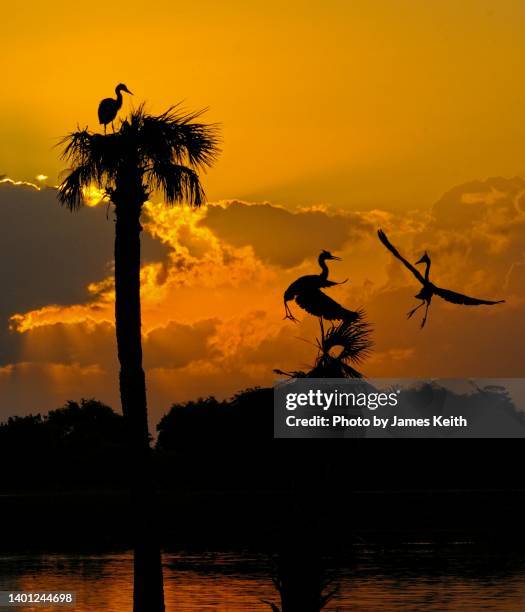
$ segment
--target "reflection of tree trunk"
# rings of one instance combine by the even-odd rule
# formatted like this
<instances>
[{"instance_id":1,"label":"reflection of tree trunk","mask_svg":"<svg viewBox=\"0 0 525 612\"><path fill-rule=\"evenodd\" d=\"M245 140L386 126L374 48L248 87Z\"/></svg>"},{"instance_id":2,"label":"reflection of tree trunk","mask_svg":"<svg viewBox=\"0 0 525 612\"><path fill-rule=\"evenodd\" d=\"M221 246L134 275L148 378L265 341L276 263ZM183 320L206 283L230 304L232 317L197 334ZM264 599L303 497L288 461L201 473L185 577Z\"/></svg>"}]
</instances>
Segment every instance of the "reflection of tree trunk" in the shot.
<instances>
[{"instance_id":1,"label":"reflection of tree trunk","mask_svg":"<svg viewBox=\"0 0 525 612\"><path fill-rule=\"evenodd\" d=\"M316 546L311 542L301 544L297 541L293 550L281 550L277 563L277 573L276 584L279 590L281 602L281 612L319 612L322 608L322 603L324 583L324 573L320 552L311 545Z\"/></svg>"},{"instance_id":2,"label":"reflection of tree trunk","mask_svg":"<svg viewBox=\"0 0 525 612\"><path fill-rule=\"evenodd\" d=\"M297 467L293 471L293 503L290 514L294 519L290 521L288 516L281 529L280 548L276 564L275 584L279 592L281 601L280 612L320 612L332 597L333 591L330 587L331 582L326 570L324 557L330 545L328 532L332 517L326 516L325 505L330 502L330 492L326 490L323 458L311 452L311 446L294 449L294 463Z\"/></svg>"},{"instance_id":3,"label":"reflection of tree trunk","mask_svg":"<svg viewBox=\"0 0 525 612\"><path fill-rule=\"evenodd\" d=\"M132 485L134 556L134 612L159 612L164 611L163 584L160 546L156 530L155 495L152 478L151 451L149 444L145 379L142 363L140 287L140 217L141 207L146 198L139 178L128 172L118 184L112 198L116 209L115 259L115 308L118 355L120 366L120 390L122 409L128 425L131 454L130 478Z\"/></svg>"}]
</instances>

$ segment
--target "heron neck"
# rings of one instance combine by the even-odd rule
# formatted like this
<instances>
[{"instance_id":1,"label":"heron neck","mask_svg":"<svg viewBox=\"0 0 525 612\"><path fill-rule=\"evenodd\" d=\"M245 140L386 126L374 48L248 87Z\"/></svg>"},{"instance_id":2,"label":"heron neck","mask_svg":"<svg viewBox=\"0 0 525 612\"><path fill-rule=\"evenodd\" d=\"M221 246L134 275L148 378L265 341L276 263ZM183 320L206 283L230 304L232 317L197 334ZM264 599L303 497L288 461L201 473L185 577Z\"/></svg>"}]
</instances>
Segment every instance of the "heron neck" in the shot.
<instances>
[{"instance_id":1,"label":"heron neck","mask_svg":"<svg viewBox=\"0 0 525 612\"><path fill-rule=\"evenodd\" d=\"M429 273L431 264L430 261L427 261L426 264L425 277L425 281L428 281L429 279Z\"/></svg>"},{"instance_id":2,"label":"heron neck","mask_svg":"<svg viewBox=\"0 0 525 612\"><path fill-rule=\"evenodd\" d=\"M329 270L325 261L325 259L320 257L318 261L322 271L320 276L324 279L327 279Z\"/></svg>"},{"instance_id":3,"label":"heron neck","mask_svg":"<svg viewBox=\"0 0 525 612\"><path fill-rule=\"evenodd\" d=\"M116 99L117 107L120 109L122 105L123 102L123 98L122 93L120 90L116 90L117 97Z\"/></svg>"}]
</instances>

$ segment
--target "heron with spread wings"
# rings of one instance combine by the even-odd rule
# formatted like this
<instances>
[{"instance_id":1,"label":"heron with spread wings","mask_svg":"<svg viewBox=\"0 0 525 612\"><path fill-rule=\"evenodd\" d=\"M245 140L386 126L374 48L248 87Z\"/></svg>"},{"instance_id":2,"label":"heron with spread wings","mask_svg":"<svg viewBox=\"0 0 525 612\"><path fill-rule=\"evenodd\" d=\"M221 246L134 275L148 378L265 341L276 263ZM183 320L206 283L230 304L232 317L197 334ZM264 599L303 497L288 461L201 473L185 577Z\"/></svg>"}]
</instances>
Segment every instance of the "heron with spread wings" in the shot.
<instances>
[{"instance_id":1,"label":"heron with spread wings","mask_svg":"<svg viewBox=\"0 0 525 612\"><path fill-rule=\"evenodd\" d=\"M485 305L493 305L502 303L506 300L500 300L494 301L475 298L436 286L429 279L429 273L431 265L431 260L429 256L426 252L414 265L425 264L426 267L424 276L406 259L402 256L396 248L392 245L383 231L379 228L378 233L379 239L388 250L407 267L422 285L422 290L414 297L422 302L407 313L407 318L411 318L418 309L426 305L425 312L421 325L421 329L425 326L432 297L436 295L446 301L451 303L470 306Z\"/></svg>"},{"instance_id":2,"label":"heron with spread wings","mask_svg":"<svg viewBox=\"0 0 525 612\"><path fill-rule=\"evenodd\" d=\"M305 275L294 281L287 289L284 294L285 318L297 322L297 320L291 311L288 302L295 300L298 306L310 314L330 321L339 320L349 322L359 319L359 313L346 309L324 293L321 289L345 283L348 279L342 282L328 280L329 271L326 262L328 260L342 260L324 249L320 254L318 260L322 273L318 275Z\"/></svg>"}]
</instances>

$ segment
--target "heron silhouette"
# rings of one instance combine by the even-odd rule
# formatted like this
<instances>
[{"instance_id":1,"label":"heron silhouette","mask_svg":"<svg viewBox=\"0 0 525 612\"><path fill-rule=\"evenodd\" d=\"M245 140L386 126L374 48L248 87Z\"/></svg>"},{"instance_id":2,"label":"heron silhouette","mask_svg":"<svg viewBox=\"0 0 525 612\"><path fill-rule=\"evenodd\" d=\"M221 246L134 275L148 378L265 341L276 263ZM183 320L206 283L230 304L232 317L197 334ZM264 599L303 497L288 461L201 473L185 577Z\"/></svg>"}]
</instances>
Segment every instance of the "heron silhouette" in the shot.
<instances>
[{"instance_id":1,"label":"heron silhouette","mask_svg":"<svg viewBox=\"0 0 525 612\"><path fill-rule=\"evenodd\" d=\"M114 127L113 122L116 117L119 110L122 106L123 100L122 91L127 93L133 95L131 91L127 88L125 84L119 83L115 89L116 95L117 95L116 99L110 98L106 98L101 101L98 108L98 113L99 123L104 126L104 135L106 132L107 124L111 123L113 131L114 133Z\"/></svg>"},{"instance_id":2,"label":"heron silhouette","mask_svg":"<svg viewBox=\"0 0 525 612\"><path fill-rule=\"evenodd\" d=\"M322 271L320 275L305 275L294 281L287 289L284 294L285 319L289 319L295 322L298 321L291 311L288 302L295 299L297 305L310 314L321 319L334 320L340 320L351 322L359 318L359 313L347 310L320 290L324 288L342 284L348 280L337 282L328 280L329 271L326 262L328 260L342 260L324 249L317 258Z\"/></svg>"},{"instance_id":3,"label":"heron silhouette","mask_svg":"<svg viewBox=\"0 0 525 612\"><path fill-rule=\"evenodd\" d=\"M407 313L407 318L411 318L418 309L426 305L424 317L421 324L421 328L425 327L432 298L435 295L451 303L470 306L483 305L493 305L504 302L506 300L500 300L494 301L475 298L436 286L429 279L429 273L431 265L431 260L427 252L415 263L417 265L422 264L426 264L425 274L424 276L407 260L402 256L396 248L392 245L383 231L379 228L378 233L379 239L388 250L407 267L422 285L422 290L414 297L422 302Z\"/></svg>"}]
</instances>

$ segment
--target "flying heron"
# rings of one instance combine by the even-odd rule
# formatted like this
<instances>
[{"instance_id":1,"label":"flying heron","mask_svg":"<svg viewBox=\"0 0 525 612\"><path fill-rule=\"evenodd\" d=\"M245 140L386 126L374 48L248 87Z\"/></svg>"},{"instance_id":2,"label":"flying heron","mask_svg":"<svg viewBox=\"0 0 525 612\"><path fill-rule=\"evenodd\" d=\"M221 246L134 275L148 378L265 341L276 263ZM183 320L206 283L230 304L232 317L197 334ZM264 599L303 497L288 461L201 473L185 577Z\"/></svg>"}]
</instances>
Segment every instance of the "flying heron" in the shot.
<instances>
[{"instance_id":1,"label":"flying heron","mask_svg":"<svg viewBox=\"0 0 525 612\"><path fill-rule=\"evenodd\" d=\"M414 297L422 302L407 313L407 318L411 318L418 309L426 305L424 317L421 324L421 329L425 326L432 297L436 295L445 300L452 303L470 306L483 305L493 305L504 302L505 300L492 301L475 298L436 286L429 279L429 273L431 265L431 260L429 256L426 252L415 264L425 264L426 266L424 277L412 264L402 256L396 248L392 245L383 231L379 228L378 235L379 239L388 250L407 267L422 285L422 290Z\"/></svg>"},{"instance_id":2,"label":"flying heron","mask_svg":"<svg viewBox=\"0 0 525 612\"><path fill-rule=\"evenodd\" d=\"M99 123L104 126L104 135L106 132L107 124L111 123L112 128L114 133L114 127L113 122L116 117L119 110L122 106L123 101L122 92L123 91L131 95L133 95L131 91L127 88L125 84L119 83L115 89L116 95L117 95L116 99L110 98L106 98L101 101L98 108L98 113Z\"/></svg>"},{"instance_id":3,"label":"flying heron","mask_svg":"<svg viewBox=\"0 0 525 612\"><path fill-rule=\"evenodd\" d=\"M310 314L331 321L336 320L353 321L360 317L358 313L346 309L320 290L323 288L345 283L348 279L342 282L336 282L328 280L329 271L326 262L328 260L342 260L324 249L317 258L322 271L319 275L305 275L294 281L287 289L284 294L285 318L297 322L289 307L288 302L295 299L297 305Z\"/></svg>"}]
</instances>

